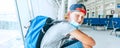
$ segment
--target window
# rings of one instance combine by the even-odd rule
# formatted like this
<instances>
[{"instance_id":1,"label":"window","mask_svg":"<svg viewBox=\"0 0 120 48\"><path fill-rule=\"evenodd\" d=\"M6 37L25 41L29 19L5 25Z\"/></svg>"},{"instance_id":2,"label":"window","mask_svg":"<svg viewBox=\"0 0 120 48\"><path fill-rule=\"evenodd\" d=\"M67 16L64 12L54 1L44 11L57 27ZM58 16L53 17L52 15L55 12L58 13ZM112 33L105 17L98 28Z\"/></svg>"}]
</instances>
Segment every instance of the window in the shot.
<instances>
[{"instance_id":1,"label":"window","mask_svg":"<svg viewBox=\"0 0 120 48\"><path fill-rule=\"evenodd\" d=\"M20 27L17 15L16 7L15 2L15 0L0 0L0 40L1 38L0 43L0 47L3 48L23 48L23 42L20 30Z\"/></svg>"}]
</instances>

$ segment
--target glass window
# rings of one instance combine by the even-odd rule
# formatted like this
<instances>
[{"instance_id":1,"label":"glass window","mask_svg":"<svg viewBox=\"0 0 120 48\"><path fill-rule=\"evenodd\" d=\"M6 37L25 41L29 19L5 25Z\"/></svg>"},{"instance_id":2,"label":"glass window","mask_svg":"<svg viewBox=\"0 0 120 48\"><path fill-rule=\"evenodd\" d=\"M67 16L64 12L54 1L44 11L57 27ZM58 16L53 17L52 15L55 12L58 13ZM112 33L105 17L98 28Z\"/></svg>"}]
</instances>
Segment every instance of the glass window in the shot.
<instances>
[{"instance_id":1,"label":"glass window","mask_svg":"<svg viewBox=\"0 0 120 48\"><path fill-rule=\"evenodd\" d=\"M0 48L24 48L23 43L22 35L21 34L20 27L19 23L16 9L15 0L0 0Z\"/></svg>"}]
</instances>

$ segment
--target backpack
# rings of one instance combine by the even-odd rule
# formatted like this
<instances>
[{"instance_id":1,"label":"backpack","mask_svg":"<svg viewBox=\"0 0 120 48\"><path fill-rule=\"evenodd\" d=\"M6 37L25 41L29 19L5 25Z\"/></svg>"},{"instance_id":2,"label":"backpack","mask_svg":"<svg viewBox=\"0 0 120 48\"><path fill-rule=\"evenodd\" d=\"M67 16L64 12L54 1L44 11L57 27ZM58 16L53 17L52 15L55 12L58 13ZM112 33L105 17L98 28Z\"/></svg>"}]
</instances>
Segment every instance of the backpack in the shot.
<instances>
[{"instance_id":1,"label":"backpack","mask_svg":"<svg viewBox=\"0 0 120 48\"><path fill-rule=\"evenodd\" d=\"M25 41L24 39L25 47L26 48L40 48L41 43L42 39L46 32L52 25L62 22L65 22L63 21L56 21L50 18L51 17L42 16L38 16L34 18L35 19L30 20L30 25L25 36ZM64 39L60 42L62 42L65 44L61 45L60 44L60 48L63 48L72 44L76 42L67 41L66 43L63 42L66 41L65 40L69 38L69 36L64 37L66 38L62 38ZM62 44L63 43L61 43L61 44Z\"/></svg>"},{"instance_id":2,"label":"backpack","mask_svg":"<svg viewBox=\"0 0 120 48\"><path fill-rule=\"evenodd\" d=\"M54 20L49 17L42 16L38 16L36 17L30 21L30 25L27 31L25 38L25 43L24 41L25 45L25 48L40 48L40 45L43 37L46 31L55 23ZM60 21L56 22L57 23Z\"/></svg>"}]
</instances>

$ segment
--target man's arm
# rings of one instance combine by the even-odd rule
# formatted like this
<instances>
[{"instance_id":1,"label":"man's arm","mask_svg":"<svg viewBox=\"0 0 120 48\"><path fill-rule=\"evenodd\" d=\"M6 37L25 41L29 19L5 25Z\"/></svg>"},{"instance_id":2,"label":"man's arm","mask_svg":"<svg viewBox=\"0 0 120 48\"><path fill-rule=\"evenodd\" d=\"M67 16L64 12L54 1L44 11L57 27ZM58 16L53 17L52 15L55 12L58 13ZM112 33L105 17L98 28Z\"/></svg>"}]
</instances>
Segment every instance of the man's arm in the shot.
<instances>
[{"instance_id":1,"label":"man's arm","mask_svg":"<svg viewBox=\"0 0 120 48\"><path fill-rule=\"evenodd\" d=\"M94 46L95 45L95 41L89 36L79 30L75 30L69 34L74 37L78 40L82 42L84 44L90 46Z\"/></svg>"}]
</instances>

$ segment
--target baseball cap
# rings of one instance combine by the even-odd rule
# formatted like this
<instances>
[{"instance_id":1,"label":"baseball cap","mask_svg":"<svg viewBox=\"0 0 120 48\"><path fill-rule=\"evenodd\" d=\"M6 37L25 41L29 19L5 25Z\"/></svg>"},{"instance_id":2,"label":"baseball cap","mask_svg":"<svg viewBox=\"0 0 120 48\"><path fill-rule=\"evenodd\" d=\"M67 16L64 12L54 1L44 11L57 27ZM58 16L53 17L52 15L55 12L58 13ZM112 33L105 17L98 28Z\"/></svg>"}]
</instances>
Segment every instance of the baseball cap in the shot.
<instances>
[{"instance_id":1,"label":"baseball cap","mask_svg":"<svg viewBox=\"0 0 120 48\"><path fill-rule=\"evenodd\" d=\"M82 13L86 14L86 9L84 5L82 4L72 4L70 7L70 11L75 11L84 12Z\"/></svg>"}]
</instances>

